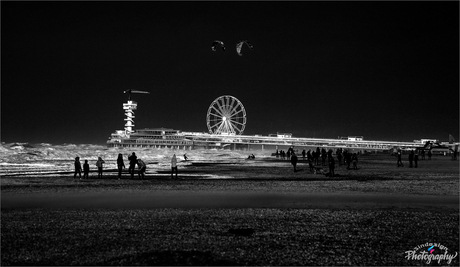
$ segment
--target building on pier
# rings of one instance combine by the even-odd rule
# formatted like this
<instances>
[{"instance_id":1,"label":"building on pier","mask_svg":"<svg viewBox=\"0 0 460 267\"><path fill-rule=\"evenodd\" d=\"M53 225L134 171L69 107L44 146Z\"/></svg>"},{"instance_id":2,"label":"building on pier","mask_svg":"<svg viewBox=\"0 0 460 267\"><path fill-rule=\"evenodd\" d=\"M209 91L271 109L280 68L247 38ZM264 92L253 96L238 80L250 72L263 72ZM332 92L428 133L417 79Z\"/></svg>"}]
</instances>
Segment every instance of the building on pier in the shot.
<instances>
[{"instance_id":1,"label":"building on pier","mask_svg":"<svg viewBox=\"0 0 460 267\"><path fill-rule=\"evenodd\" d=\"M286 149L293 147L297 150L323 148L335 150L339 148L364 152L365 151L393 151L394 149L411 150L417 149L420 145L420 141L412 142L376 141L366 140L361 136L350 136L346 138L330 139L311 138L293 137L291 133L283 133L271 134L267 136L259 135L243 135L241 134L244 127L237 129L233 124L233 113L228 111L234 110L233 105L242 109L242 104L230 96L225 97L216 99L212 104L208 116L214 116L212 120L207 122L211 133L199 132L180 132L182 131L166 128L158 128L134 129L134 112L137 108L137 103L133 101L129 98L128 102L123 104L123 108L126 116L125 120L126 122L124 130L118 130L111 134L107 143L108 147L132 148L136 147L141 148L198 149L218 149L251 150L259 149L266 150ZM227 128L236 129L234 132L222 132L225 128L218 125L219 120L215 119L217 113L227 115L220 118L221 123L227 125ZM244 114L244 120L235 125L246 123L246 114L243 109L236 114ZM129 93L146 93L148 92L128 90ZM221 129L218 131L211 131L214 129ZM432 140L430 139L425 139L421 141ZM238 131L240 134L233 133Z\"/></svg>"}]
</instances>

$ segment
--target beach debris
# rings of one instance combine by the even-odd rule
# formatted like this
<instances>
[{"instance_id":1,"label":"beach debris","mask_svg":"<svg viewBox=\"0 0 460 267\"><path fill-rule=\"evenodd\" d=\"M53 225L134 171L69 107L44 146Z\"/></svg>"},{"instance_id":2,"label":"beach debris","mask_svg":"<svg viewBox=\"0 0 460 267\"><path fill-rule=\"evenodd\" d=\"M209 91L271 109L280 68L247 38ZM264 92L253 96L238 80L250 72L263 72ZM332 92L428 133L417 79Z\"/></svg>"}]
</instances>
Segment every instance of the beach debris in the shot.
<instances>
[{"instance_id":1,"label":"beach debris","mask_svg":"<svg viewBox=\"0 0 460 267\"><path fill-rule=\"evenodd\" d=\"M223 42L218 40L214 40L216 41L213 41L211 48L212 48L212 51L216 51L216 46L219 45L220 45L223 51L225 52L225 47Z\"/></svg>"},{"instance_id":2,"label":"beach debris","mask_svg":"<svg viewBox=\"0 0 460 267\"><path fill-rule=\"evenodd\" d=\"M241 50L244 43L252 50L253 48L252 44L246 40L240 40L236 45L236 50L239 56L242 56Z\"/></svg>"}]
</instances>

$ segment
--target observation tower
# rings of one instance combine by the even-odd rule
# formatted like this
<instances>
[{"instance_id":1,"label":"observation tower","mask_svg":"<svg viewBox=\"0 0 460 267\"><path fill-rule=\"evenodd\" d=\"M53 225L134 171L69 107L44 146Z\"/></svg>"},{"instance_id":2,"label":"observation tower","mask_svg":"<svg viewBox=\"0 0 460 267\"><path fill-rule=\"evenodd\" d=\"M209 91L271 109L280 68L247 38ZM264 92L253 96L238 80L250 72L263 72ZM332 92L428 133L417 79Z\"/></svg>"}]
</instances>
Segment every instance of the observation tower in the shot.
<instances>
[{"instance_id":1,"label":"observation tower","mask_svg":"<svg viewBox=\"0 0 460 267\"><path fill-rule=\"evenodd\" d=\"M125 134L126 136L130 136L134 131L134 121L133 119L135 118L134 114L134 110L138 109L137 108L137 102L133 101L131 98L131 93L138 93L149 94L149 92L129 89L129 90L124 91L124 93L128 93L128 99L127 103L123 103L123 109L125 110L125 114L126 118L124 119L126 122L124 129L125 130Z\"/></svg>"},{"instance_id":2,"label":"observation tower","mask_svg":"<svg viewBox=\"0 0 460 267\"><path fill-rule=\"evenodd\" d=\"M138 109L137 108L137 103L134 101L130 100L129 99L127 103L123 103L123 109L125 110L125 114L126 118L124 119L126 122L124 129L125 129L125 134L128 135L132 134L134 132L133 127L134 129L134 121L133 119L135 118L134 114L134 110Z\"/></svg>"}]
</instances>

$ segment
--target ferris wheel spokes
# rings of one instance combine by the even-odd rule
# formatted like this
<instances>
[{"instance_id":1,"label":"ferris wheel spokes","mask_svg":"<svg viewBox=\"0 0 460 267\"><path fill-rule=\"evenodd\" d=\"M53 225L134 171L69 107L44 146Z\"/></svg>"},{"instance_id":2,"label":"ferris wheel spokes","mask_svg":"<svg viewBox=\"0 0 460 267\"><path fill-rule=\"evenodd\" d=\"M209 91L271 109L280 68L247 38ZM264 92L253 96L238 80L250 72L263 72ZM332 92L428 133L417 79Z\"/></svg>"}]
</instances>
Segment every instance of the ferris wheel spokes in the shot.
<instances>
[{"instance_id":1,"label":"ferris wheel spokes","mask_svg":"<svg viewBox=\"0 0 460 267\"><path fill-rule=\"evenodd\" d=\"M221 111L216 108L217 107L212 106L212 110L213 108L220 116L224 116L221 112Z\"/></svg>"},{"instance_id":2,"label":"ferris wheel spokes","mask_svg":"<svg viewBox=\"0 0 460 267\"><path fill-rule=\"evenodd\" d=\"M224 95L214 100L208 110L207 118L207 122L208 128L210 133L215 134L242 134L245 127L246 119L246 113L243 106L239 100L232 96Z\"/></svg>"},{"instance_id":3,"label":"ferris wheel spokes","mask_svg":"<svg viewBox=\"0 0 460 267\"><path fill-rule=\"evenodd\" d=\"M236 124L242 125L242 126L245 124L235 121L232 120L230 121Z\"/></svg>"}]
</instances>

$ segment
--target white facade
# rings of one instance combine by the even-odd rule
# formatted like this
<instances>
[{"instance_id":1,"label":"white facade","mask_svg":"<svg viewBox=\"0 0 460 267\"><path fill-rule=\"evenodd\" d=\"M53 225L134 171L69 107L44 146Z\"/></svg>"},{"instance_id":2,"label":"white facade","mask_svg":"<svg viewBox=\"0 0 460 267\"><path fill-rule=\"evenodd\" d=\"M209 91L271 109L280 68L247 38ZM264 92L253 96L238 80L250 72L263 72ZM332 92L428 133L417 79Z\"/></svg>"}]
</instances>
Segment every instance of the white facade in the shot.
<instances>
[{"instance_id":1,"label":"white facade","mask_svg":"<svg viewBox=\"0 0 460 267\"><path fill-rule=\"evenodd\" d=\"M133 119L135 118L134 114L134 110L138 109L137 108L137 103L131 100L128 100L128 102L123 104L123 109L125 110L125 114L126 118L124 120L126 121L125 128L125 133L128 135L132 134L134 132L133 127L134 129L134 121Z\"/></svg>"}]
</instances>

